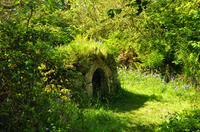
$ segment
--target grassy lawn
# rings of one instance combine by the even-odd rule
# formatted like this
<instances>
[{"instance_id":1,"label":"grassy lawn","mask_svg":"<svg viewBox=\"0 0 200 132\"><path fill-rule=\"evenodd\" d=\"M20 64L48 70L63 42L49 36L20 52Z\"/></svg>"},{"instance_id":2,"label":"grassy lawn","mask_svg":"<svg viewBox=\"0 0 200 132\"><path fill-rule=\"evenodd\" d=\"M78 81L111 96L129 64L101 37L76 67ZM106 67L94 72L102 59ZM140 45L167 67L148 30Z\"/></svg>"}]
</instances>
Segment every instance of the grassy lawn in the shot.
<instances>
[{"instance_id":1,"label":"grassy lawn","mask_svg":"<svg viewBox=\"0 0 200 132\"><path fill-rule=\"evenodd\" d=\"M87 109L83 111L85 118L84 122L85 126L85 131L98 132L108 131L112 132L129 131L157 131L159 125L163 123L167 118L171 114L185 110L189 110L193 108L192 101L194 97L195 93L193 88L190 84L186 84L184 80L181 81L174 78L168 83L164 82L161 78L159 74L150 74L142 73L138 71L133 71L119 70L119 78L121 82L121 86L122 88L117 95L113 96L107 103L94 105Z\"/></svg>"}]
</instances>

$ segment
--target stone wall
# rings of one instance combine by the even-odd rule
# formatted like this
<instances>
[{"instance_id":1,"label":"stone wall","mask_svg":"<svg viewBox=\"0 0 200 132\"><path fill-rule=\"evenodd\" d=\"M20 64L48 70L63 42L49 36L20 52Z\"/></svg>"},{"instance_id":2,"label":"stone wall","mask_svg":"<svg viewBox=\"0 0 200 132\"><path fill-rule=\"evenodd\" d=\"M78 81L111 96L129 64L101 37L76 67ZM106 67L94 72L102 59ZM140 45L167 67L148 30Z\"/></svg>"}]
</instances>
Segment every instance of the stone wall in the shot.
<instances>
[{"instance_id":1,"label":"stone wall","mask_svg":"<svg viewBox=\"0 0 200 132\"><path fill-rule=\"evenodd\" d=\"M119 82L117 80L117 73L116 69L117 69L115 64L111 64L115 61L114 60L112 57L106 58L102 56L94 55L93 55L88 62L84 64L84 68L80 66L76 69L78 69L83 73L86 83L86 84L85 88L89 97L97 96L97 92L101 92L102 95L106 95L113 92L117 90L119 86ZM109 59L111 60L106 60Z\"/></svg>"}]
</instances>

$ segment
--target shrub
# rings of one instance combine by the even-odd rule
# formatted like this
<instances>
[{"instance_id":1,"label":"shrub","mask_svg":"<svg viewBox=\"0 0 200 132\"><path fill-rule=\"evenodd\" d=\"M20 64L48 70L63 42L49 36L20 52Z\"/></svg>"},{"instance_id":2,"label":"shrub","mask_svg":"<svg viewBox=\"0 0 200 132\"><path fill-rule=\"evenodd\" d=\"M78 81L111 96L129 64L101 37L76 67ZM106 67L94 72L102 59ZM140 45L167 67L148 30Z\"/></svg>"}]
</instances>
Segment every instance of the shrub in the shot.
<instances>
[{"instance_id":1,"label":"shrub","mask_svg":"<svg viewBox=\"0 0 200 132\"><path fill-rule=\"evenodd\" d=\"M79 78L82 82L79 72L73 70L73 67L64 67L71 64L69 61L64 61L63 57L65 53L62 53L55 49L56 46L61 45L67 45L73 38L70 33L74 30L72 25L66 30L62 30L63 27L59 27L58 25L42 24L37 20L33 21L35 23L27 26L24 16L12 16L12 19L4 21L2 20L0 24L0 74L1 78L0 93L1 97L0 112L1 121L0 126L3 131L44 131L46 127L51 130L68 129L70 130L76 127L74 122L80 120L81 116L77 105L75 105L74 100L76 101L86 95L84 93L80 94L77 92L79 88L83 91L82 87L75 87L73 86L76 82L72 80ZM15 12L21 15L20 11L27 13L25 8L25 10L16 7ZM63 100L59 102L59 104L57 100Z\"/></svg>"},{"instance_id":2,"label":"shrub","mask_svg":"<svg viewBox=\"0 0 200 132\"><path fill-rule=\"evenodd\" d=\"M192 132L196 131L194 132L200 131L200 111L198 110L195 110L191 111L185 111L182 113L168 113L170 114L166 115L166 119L164 123L159 127L158 131L166 131L175 132L173 131L180 132Z\"/></svg>"}]
</instances>

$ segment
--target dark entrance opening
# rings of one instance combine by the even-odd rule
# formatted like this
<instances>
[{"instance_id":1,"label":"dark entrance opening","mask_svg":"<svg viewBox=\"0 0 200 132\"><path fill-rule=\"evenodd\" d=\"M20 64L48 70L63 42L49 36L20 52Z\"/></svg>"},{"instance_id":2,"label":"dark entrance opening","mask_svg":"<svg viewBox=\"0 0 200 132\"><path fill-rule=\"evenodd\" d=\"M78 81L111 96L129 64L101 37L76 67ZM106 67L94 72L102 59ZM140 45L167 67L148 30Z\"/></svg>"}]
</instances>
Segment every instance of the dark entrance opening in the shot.
<instances>
[{"instance_id":1,"label":"dark entrance opening","mask_svg":"<svg viewBox=\"0 0 200 132\"><path fill-rule=\"evenodd\" d=\"M101 96L101 97L106 95L108 89L107 80L105 76L105 74L103 70L99 68L100 69L98 69L94 72L92 80L93 90L93 95L94 97Z\"/></svg>"}]
</instances>

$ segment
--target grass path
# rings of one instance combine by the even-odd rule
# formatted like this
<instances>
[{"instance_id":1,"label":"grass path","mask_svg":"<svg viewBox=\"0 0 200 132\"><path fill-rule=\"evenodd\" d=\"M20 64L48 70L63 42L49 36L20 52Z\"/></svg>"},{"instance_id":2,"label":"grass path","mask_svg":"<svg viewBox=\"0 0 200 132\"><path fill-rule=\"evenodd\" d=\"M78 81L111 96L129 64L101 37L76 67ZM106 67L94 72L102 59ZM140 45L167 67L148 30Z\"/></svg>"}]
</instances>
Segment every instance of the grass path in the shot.
<instances>
[{"instance_id":1,"label":"grass path","mask_svg":"<svg viewBox=\"0 0 200 132\"><path fill-rule=\"evenodd\" d=\"M184 84L184 82L178 82L174 80L168 84L162 81L159 75L154 76L150 74L148 75L142 75L142 74L130 71L129 72L125 71L121 71L119 76L121 81L122 88L119 92L117 97L113 97L112 101L106 105L100 105L87 109L84 111L86 119L85 118L86 125L87 123L86 131L100 132L107 131L113 132L128 131L156 131L158 127L169 115L169 113L174 114L172 113L180 112L186 109L191 109L192 105L191 100L194 95L192 88L188 85Z\"/></svg>"}]
</instances>

